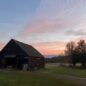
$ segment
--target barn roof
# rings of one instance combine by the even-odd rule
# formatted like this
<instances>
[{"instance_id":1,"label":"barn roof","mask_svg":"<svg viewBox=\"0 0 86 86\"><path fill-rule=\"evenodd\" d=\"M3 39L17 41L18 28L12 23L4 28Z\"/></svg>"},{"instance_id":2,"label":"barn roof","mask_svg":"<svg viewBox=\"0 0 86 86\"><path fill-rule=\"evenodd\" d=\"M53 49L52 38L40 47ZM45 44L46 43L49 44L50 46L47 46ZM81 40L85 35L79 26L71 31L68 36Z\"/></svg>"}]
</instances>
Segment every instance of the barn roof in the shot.
<instances>
[{"instance_id":1,"label":"barn roof","mask_svg":"<svg viewBox=\"0 0 86 86\"><path fill-rule=\"evenodd\" d=\"M40 57L44 57L41 53L36 50L33 46L20 42L16 40L12 39L11 41L14 41L19 47L23 49L28 56Z\"/></svg>"}]
</instances>

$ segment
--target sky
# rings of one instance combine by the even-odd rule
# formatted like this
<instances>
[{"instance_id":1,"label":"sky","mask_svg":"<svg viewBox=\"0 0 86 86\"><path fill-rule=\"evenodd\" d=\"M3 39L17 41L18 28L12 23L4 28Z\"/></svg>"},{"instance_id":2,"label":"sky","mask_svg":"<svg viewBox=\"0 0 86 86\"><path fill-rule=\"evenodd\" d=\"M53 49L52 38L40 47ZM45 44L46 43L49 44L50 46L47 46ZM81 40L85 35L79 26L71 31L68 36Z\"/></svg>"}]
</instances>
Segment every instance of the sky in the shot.
<instances>
[{"instance_id":1,"label":"sky","mask_svg":"<svg viewBox=\"0 0 86 86\"><path fill-rule=\"evenodd\" d=\"M86 0L0 0L0 49L2 49L10 39L15 39L28 44L32 45L39 51L44 55L55 55L64 54L65 45L70 41L74 41L79 40L83 38L84 40L86 37Z\"/></svg>"}]
</instances>

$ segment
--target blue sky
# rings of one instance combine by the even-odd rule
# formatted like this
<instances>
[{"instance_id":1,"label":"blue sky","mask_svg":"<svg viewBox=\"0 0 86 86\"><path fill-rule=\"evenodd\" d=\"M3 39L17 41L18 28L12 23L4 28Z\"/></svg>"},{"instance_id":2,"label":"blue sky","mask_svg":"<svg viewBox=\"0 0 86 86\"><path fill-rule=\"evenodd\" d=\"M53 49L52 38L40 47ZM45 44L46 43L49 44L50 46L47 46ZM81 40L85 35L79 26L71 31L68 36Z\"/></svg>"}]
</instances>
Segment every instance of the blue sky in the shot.
<instances>
[{"instance_id":1,"label":"blue sky","mask_svg":"<svg viewBox=\"0 0 86 86\"><path fill-rule=\"evenodd\" d=\"M7 41L8 37L10 39L11 38L15 35L20 31L23 29L25 23L29 22L32 17L35 13L39 3L40 3L40 0L32 0L34 1L30 0L0 0L0 33L4 33L7 35L5 36L4 34L4 39L0 37L1 41L2 39Z\"/></svg>"},{"instance_id":2,"label":"blue sky","mask_svg":"<svg viewBox=\"0 0 86 86\"><path fill-rule=\"evenodd\" d=\"M31 17L35 12L39 3L40 3L40 0L32 0L34 1L30 0L0 0L0 20L1 18L0 22L1 22L5 23L3 22L10 23L18 23L16 22L21 23L23 23L25 19L26 20L27 18L31 18Z\"/></svg>"},{"instance_id":3,"label":"blue sky","mask_svg":"<svg viewBox=\"0 0 86 86\"><path fill-rule=\"evenodd\" d=\"M86 37L86 0L0 0L0 40L1 48L12 38L14 38L20 41L25 42L34 46L35 47L44 54L55 54L60 53L62 54L65 47L65 44L69 41L76 41L82 38L85 39Z\"/></svg>"}]
</instances>

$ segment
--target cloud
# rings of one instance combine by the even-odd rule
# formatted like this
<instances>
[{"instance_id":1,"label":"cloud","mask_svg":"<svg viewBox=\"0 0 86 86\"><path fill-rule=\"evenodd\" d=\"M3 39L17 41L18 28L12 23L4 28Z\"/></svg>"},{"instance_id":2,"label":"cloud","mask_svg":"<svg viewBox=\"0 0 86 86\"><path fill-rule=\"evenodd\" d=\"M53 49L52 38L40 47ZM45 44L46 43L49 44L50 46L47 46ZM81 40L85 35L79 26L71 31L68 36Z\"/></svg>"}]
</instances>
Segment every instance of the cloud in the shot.
<instances>
[{"instance_id":1,"label":"cloud","mask_svg":"<svg viewBox=\"0 0 86 86\"><path fill-rule=\"evenodd\" d=\"M5 46L5 43L4 42L0 42L0 50L4 48L3 47Z\"/></svg>"},{"instance_id":2,"label":"cloud","mask_svg":"<svg viewBox=\"0 0 86 86\"><path fill-rule=\"evenodd\" d=\"M66 33L66 35L70 35L79 36L86 36L86 22L85 24L86 20L84 22L84 20L82 21L76 25L71 29L69 29ZM86 19L86 17L84 18Z\"/></svg>"},{"instance_id":3,"label":"cloud","mask_svg":"<svg viewBox=\"0 0 86 86\"><path fill-rule=\"evenodd\" d=\"M56 36L58 39L58 35L62 36L60 35L65 33L63 32L65 31L70 27L71 27L72 24L73 26L73 22L66 20L61 19L57 19L55 20L41 20L33 21L25 26L24 30L17 34L19 35L16 35L16 38L28 40L34 42L38 41L36 42L47 41L47 40L54 41L52 40L56 41Z\"/></svg>"},{"instance_id":4,"label":"cloud","mask_svg":"<svg viewBox=\"0 0 86 86\"><path fill-rule=\"evenodd\" d=\"M85 30L80 29L82 30L70 30L65 33L68 35L72 35L79 36L86 35L86 30L84 29Z\"/></svg>"},{"instance_id":5,"label":"cloud","mask_svg":"<svg viewBox=\"0 0 86 86\"><path fill-rule=\"evenodd\" d=\"M49 34L48 35L50 38L52 34L55 34L64 33L62 32L68 30L66 29L71 29L73 27L78 23L82 16L82 13L81 15L80 13L81 10L81 14L83 9L83 8L82 4L78 3L75 3L78 1L74 2L76 1L71 2L73 1L66 1L68 2L62 1L58 0L60 1L55 0L53 1L51 0L47 1L49 0L45 1L47 0L42 0L41 3L38 8L36 13L32 19L33 20L28 23L27 24L24 29L19 35L22 39L22 37L28 39L28 38L31 39L38 39L40 35L42 40L45 35L45 34ZM80 8L80 10L80 11L78 10L76 9ZM66 6L67 3L68 3L70 4ZM59 6L57 3L57 2L60 4Z\"/></svg>"},{"instance_id":6,"label":"cloud","mask_svg":"<svg viewBox=\"0 0 86 86\"><path fill-rule=\"evenodd\" d=\"M86 20L86 15L83 14L85 14L85 10L84 12L85 8L82 6L85 6L86 2L84 2L84 0L83 1L81 0L78 2L78 0L76 1L72 0L74 1L67 1L69 0L65 1L55 0L54 1L50 0L42 0L39 6L38 5L38 9L37 9L35 14L29 23L27 23L24 29L25 30L23 30L17 34L19 35L16 36L16 38L21 39L28 40L32 42L37 42L51 40L49 41L53 40L51 41L56 41L56 36L59 40L59 38L63 36L63 37L68 36L63 34L65 34L66 31L66 34L70 34L68 33L72 34L77 32L73 31L75 30L71 31L71 29L75 28L75 27L79 22L80 21L83 19ZM83 33L76 33L78 34L82 34ZM84 19L83 17L84 15ZM80 10L77 10L78 9Z\"/></svg>"},{"instance_id":7,"label":"cloud","mask_svg":"<svg viewBox=\"0 0 86 86\"><path fill-rule=\"evenodd\" d=\"M54 42L45 42L35 43L31 44L44 55L53 55L64 54L64 50L65 48L66 42L58 41Z\"/></svg>"},{"instance_id":8,"label":"cloud","mask_svg":"<svg viewBox=\"0 0 86 86\"><path fill-rule=\"evenodd\" d=\"M27 29L22 33L27 35L28 34L35 34L42 33L46 32L44 33L52 32L59 31L64 28L69 26L69 25L68 21L64 20L58 20L60 19L56 20L39 20L34 22L34 21L31 23L26 25L25 29Z\"/></svg>"}]
</instances>

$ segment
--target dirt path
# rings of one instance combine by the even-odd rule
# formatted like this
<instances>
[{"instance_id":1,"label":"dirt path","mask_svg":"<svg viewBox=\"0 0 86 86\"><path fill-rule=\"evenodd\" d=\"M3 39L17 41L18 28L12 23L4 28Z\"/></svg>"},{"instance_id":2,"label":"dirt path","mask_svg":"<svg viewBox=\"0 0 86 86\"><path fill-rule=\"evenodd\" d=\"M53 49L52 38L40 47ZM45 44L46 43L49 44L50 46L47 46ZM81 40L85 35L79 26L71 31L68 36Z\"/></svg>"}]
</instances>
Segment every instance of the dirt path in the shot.
<instances>
[{"instance_id":1,"label":"dirt path","mask_svg":"<svg viewBox=\"0 0 86 86\"><path fill-rule=\"evenodd\" d=\"M68 75L55 74L54 73L46 72L42 72L49 75L55 78L60 79L64 79L70 81L71 81L82 86L86 86L86 78L82 78L74 76Z\"/></svg>"}]
</instances>

